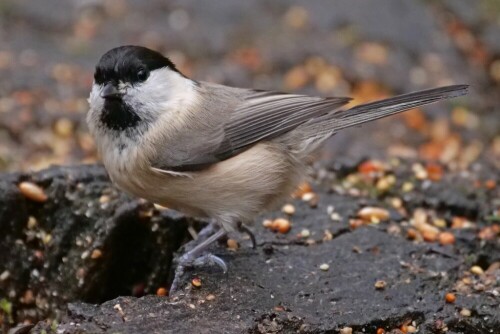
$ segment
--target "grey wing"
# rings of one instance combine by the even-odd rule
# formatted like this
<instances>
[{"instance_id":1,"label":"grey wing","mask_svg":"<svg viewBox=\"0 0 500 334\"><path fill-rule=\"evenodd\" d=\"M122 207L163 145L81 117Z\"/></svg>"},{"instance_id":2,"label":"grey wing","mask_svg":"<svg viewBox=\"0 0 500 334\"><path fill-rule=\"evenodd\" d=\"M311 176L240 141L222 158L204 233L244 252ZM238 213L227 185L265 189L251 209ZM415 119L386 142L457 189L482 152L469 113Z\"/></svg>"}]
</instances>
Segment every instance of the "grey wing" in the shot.
<instances>
[{"instance_id":1,"label":"grey wing","mask_svg":"<svg viewBox=\"0 0 500 334\"><path fill-rule=\"evenodd\" d=\"M209 148L205 142L199 145L204 145L202 150L193 149L192 156L173 165L154 166L158 169L168 170L176 172L187 172L201 170L215 163L231 158L259 142L265 140L270 140L293 130L308 121L315 118L337 110L351 100L350 98L327 98L263 91L248 91L232 111L227 111L226 121L219 123L220 129L214 129L213 133L220 137L215 141L210 141Z\"/></svg>"}]
</instances>

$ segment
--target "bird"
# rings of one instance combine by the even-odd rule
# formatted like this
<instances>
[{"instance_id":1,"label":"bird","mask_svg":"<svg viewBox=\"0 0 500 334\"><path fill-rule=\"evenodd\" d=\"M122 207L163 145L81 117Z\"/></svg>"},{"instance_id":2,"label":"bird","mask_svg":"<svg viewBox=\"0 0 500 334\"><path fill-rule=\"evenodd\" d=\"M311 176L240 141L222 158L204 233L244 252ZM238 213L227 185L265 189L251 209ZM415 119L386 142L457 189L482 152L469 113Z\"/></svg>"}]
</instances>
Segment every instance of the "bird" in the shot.
<instances>
[{"instance_id":1,"label":"bird","mask_svg":"<svg viewBox=\"0 0 500 334\"><path fill-rule=\"evenodd\" d=\"M189 78L176 68L175 64L159 52L141 46L125 45L108 50L98 61L88 102L87 123L105 167L113 183L120 189L133 195L192 216L209 218L214 221L211 233L197 245L180 257L171 289L176 290L185 271L191 266L207 263L217 264L226 272L227 266L223 260L206 251L211 244L234 230L245 231L257 216L282 204L304 178L307 158L330 137L341 130L402 112L420 106L467 94L468 85L452 85L400 95L347 108L350 97L322 97L228 86Z\"/></svg>"}]
</instances>

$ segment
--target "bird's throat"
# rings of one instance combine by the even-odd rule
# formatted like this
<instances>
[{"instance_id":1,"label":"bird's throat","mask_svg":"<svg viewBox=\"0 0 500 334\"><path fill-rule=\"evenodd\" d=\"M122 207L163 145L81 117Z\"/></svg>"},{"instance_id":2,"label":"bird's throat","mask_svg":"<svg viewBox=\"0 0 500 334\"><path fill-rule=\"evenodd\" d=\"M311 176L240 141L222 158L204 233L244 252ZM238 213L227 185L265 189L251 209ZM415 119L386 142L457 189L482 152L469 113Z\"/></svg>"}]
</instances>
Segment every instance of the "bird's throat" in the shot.
<instances>
[{"instance_id":1,"label":"bird's throat","mask_svg":"<svg viewBox=\"0 0 500 334\"><path fill-rule=\"evenodd\" d=\"M131 128L136 127L141 120L141 118L128 106L120 99L106 99L105 101L103 110L101 114L101 122L108 128L114 130L122 131Z\"/></svg>"}]
</instances>

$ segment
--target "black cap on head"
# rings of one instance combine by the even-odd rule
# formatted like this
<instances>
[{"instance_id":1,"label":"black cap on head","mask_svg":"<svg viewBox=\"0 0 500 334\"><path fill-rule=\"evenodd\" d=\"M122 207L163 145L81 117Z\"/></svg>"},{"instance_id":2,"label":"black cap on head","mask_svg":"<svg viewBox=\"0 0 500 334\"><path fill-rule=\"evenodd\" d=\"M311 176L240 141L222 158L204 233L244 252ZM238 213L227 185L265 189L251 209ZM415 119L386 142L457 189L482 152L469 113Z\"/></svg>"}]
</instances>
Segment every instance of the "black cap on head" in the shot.
<instances>
[{"instance_id":1,"label":"black cap on head","mask_svg":"<svg viewBox=\"0 0 500 334\"><path fill-rule=\"evenodd\" d=\"M108 82L112 82L116 83L120 81L128 82L133 84L145 81L149 76L150 72L157 69L167 67L171 70L180 73L171 61L158 52L139 46L132 46L122 46L112 49L104 54L99 61L96 67L94 77L96 83L101 84Z\"/></svg>"}]
</instances>

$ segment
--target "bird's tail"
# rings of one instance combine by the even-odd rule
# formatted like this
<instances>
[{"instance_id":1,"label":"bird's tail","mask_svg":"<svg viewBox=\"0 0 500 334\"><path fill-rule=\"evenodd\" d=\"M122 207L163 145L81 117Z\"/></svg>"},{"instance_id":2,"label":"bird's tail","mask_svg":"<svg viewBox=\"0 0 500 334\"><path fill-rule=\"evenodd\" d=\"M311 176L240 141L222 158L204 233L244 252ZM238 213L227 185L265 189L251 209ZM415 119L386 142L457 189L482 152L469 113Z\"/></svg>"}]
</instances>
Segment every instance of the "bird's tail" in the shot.
<instances>
[{"instance_id":1,"label":"bird's tail","mask_svg":"<svg viewBox=\"0 0 500 334\"><path fill-rule=\"evenodd\" d=\"M365 104L359 105L349 109L330 113L313 119L298 128L294 138L302 137L302 142L297 149L306 153L315 149L320 143L339 130L358 125L392 115L424 105L433 103L441 100L453 98L467 94L468 85L453 85L443 87L415 92L401 95Z\"/></svg>"}]
</instances>

